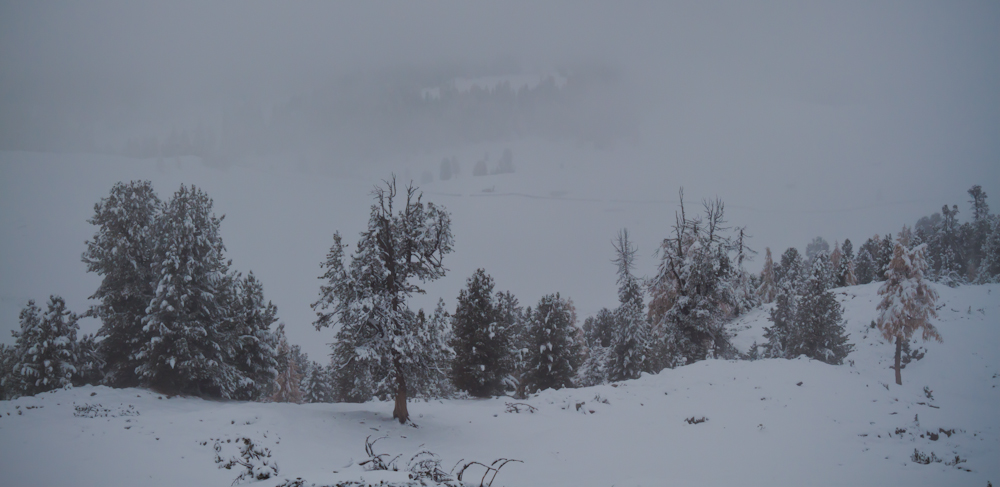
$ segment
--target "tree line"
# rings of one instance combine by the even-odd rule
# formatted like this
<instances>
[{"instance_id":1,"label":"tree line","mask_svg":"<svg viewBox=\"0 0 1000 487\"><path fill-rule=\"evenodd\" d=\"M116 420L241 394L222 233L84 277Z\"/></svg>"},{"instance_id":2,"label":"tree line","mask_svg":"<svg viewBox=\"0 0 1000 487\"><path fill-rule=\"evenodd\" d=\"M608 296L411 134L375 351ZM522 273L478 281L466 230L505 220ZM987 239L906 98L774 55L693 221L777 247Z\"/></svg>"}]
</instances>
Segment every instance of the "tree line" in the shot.
<instances>
[{"instance_id":1,"label":"tree line","mask_svg":"<svg viewBox=\"0 0 1000 487\"><path fill-rule=\"evenodd\" d=\"M75 384L99 383L117 387L142 386L165 392L237 399L300 402L363 402L373 398L394 399L394 417L405 423L409 418L407 402L414 398L510 395L521 397L548 388L579 387L630 379L711 358L740 359L807 357L840 365L852 350L832 288L882 281L878 326L887 340L896 340L898 380L900 353L916 330L926 339L941 339L928 320L936 294L926 283L996 282L1000 278L998 216L990 216L981 187L971 188L974 221L960 225L945 218L922 218L915 228L868 239L856 253L849 239L833 247L819 237L808 244L804 256L791 247L775 262L767 248L762 272L750 273L743 266L754 254L745 228L728 225L722 200L704 201L697 212L689 211L682 192L671 232L658 246L659 265L651 278L635 274L636 247L624 228L610 245L617 274L619 305L586 318L580 327L572 300L556 292L542 297L534 306L523 306L511 292L499 290L486 269L477 269L460 292L454 310L448 310L442 299L431 313L408 308L408 298L424 291L421 284L445 276L444 258L454 247L447 209L426 201L412 184L400 190L393 178L375 188L368 224L351 250L338 232L324 262L314 327L335 331L330 363L322 366L286 340L274 306L263 298L263 286L251 272L245 277L229 268L211 200L200 188L182 186L167 203L159 200L148 181L116 184L89 221L98 228L82 256L89 269L104 278L92 297L99 302L84 314L102 320L96 336L76 337L78 316L66 310L63 300L53 295L44 314L32 301L22 312L16 346L2 348L3 394L8 398ZM732 346L725 323L756 306L772 303L764 342L743 353ZM906 287L919 290L917 298L898 290Z\"/></svg>"}]
</instances>

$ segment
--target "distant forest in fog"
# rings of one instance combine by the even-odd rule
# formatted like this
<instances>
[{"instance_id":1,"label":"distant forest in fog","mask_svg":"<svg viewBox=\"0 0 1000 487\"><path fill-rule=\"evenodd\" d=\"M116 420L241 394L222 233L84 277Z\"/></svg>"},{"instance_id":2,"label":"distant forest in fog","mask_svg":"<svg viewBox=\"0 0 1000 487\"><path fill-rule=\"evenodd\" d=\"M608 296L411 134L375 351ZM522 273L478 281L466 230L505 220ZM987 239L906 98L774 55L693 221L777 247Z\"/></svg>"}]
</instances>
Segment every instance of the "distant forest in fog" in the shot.
<instances>
[{"instance_id":1,"label":"distant forest in fog","mask_svg":"<svg viewBox=\"0 0 1000 487\"><path fill-rule=\"evenodd\" d=\"M620 87L617 72L607 67L589 66L546 73L516 73L517 69L457 68L440 69L404 68L344 76L322 88L314 89L271 102L245 97L203 107L197 118L168 122L169 116L154 120L114 106L88 109L51 103L30 106L8 98L8 120L20 120L0 136L0 150L20 150L46 152L91 152L139 158L199 156L212 165L226 166L249 156L301 154L347 158L343 163L362 163L395 156L427 153L474 143L507 142L527 137L583 143L600 148L612 145L617 139L634 131L637 124L633 111L616 92Z\"/></svg>"}]
</instances>

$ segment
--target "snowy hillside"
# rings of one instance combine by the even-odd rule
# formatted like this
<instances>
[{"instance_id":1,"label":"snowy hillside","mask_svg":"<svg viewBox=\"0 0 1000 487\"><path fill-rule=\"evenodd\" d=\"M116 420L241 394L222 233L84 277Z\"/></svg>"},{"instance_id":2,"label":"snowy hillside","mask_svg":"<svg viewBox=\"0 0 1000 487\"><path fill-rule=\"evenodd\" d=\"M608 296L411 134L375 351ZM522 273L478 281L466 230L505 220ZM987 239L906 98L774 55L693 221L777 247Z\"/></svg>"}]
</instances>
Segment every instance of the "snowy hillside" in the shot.
<instances>
[{"instance_id":1,"label":"snowy hillside","mask_svg":"<svg viewBox=\"0 0 1000 487\"><path fill-rule=\"evenodd\" d=\"M707 361L631 381L583 389L546 390L522 402L506 398L411 403L415 426L401 426L390 417L392 403L294 405L207 401L193 398L165 397L147 390L88 387L53 392L0 403L0 484L13 486L148 485L230 485L241 471L217 468L215 444L224 462L238 454L234 441L244 437L269 450L279 469L277 476L251 485L271 485L299 477L318 486L363 479L368 483L406 480L406 473L366 471L365 439L386 436L372 447L404 470L413 455L425 449L437 454L445 471L460 462L513 458L524 462L507 464L496 477L495 486L774 485L984 485L1000 480L1000 414L1000 286L935 287L940 295L936 324L944 343L917 343L927 354L902 369L903 386L895 386L890 368L893 350L869 327L878 301L877 284L836 289L855 349L842 367L809 360ZM761 337L767 310L755 310L730 325L743 348ZM477 486L484 471L473 465L464 479ZM927 465L914 462L914 456L931 458Z\"/></svg>"}]
</instances>

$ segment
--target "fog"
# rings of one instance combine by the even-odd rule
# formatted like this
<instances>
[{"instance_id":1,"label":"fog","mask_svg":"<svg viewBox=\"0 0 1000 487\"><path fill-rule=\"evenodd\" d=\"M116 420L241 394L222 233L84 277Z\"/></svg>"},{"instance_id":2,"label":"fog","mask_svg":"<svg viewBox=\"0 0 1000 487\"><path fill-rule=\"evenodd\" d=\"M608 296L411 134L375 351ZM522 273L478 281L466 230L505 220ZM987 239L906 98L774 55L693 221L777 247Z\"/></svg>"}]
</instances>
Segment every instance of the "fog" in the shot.
<instances>
[{"instance_id":1,"label":"fog","mask_svg":"<svg viewBox=\"0 0 1000 487\"><path fill-rule=\"evenodd\" d=\"M661 205L662 221L622 218L637 236L646 262L669 227L680 186L693 201L718 196L726 202L732 224L749 226L754 249L802 247L814 236L859 242L875 233L893 231L947 205L958 204L967 217L966 190L976 183L996 199L1000 194L1000 4L993 2L387 2L5 2L0 5L0 151L103 155L162 161L190 157L221 171L245 167L354 179L368 186L393 172L419 179L446 157L459 155L467 176L475 159L513 147L519 173L547 164L576 171L543 191L615 202L628 214L632 205ZM614 302L609 240L614 232L600 236L600 266L606 267L607 305ZM475 266L473 257L457 258L457 276L441 291L448 300ZM5 190L24 183L9 161L1 173ZM425 187L444 205L463 205L443 187ZM323 228L320 234L356 235L356 227ZM23 201L7 197L12 221L30 220L12 207ZM361 199L352 210L361 226L369 202ZM240 262L257 270L262 255L246 255ZM4 274L4 289L13 289L23 276ZM240 210L213 193L234 221ZM86 236L66 246L77 260ZM456 229L458 253L464 238L477 228ZM604 304L591 299L580 308L583 315ZM290 313L308 321L311 312L301 305ZM579 282L564 276L567 294ZM5 315L6 328L16 328L16 317ZM34 248L20 241L2 248ZM243 243L226 240L235 254ZM301 258L319 264L322 254ZM161 198L174 188L159 187Z\"/></svg>"}]
</instances>

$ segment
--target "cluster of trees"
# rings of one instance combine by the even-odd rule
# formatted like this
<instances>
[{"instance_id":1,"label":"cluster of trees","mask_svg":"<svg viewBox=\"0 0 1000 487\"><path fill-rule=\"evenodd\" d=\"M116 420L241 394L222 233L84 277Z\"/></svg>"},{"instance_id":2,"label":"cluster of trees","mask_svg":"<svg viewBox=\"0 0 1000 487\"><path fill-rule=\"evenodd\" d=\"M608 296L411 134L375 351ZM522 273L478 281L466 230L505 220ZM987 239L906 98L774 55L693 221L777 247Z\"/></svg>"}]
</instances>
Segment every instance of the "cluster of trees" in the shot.
<instances>
[{"instance_id":1,"label":"cluster of trees","mask_svg":"<svg viewBox=\"0 0 1000 487\"><path fill-rule=\"evenodd\" d=\"M182 185L170 200L162 203L147 180L116 184L108 196L95 205L94 216L88 221L98 228L81 257L89 270L102 276L101 284L91 298L99 302L85 313L102 321L96 336L76 342L77 316L66 311L64 301L54 296L41 319L33 302L21 313L21 330L15 334L17 345L5 351L5 363L13 363L4 373L5 395L31 394L76 382L101 383L117 387L142 386L168 393L244 399L260 399L272 395L278 373L281 330L270 329L276 319L276 307L264 299L263 286L252 272L245 276L230 269L219 229L223 218L212 213L213 202L201 189Z\"/></svg>"},{"instance_id":2,"label":"cluster of trees","mask_svg":"<svg viewBox=\"0 0 1000 487\"><path fill-rule=\"evenodd\" d=\"M93 298L100 302L85 313L103 322L96 336L77 337L79 317L53 295L44 313L31 301L22 313L14 347L0 346L3 397L9 398L75 384L100 383L118 387L143 386L166 392L228 398L298 402L362 402L374 397L395 399L394 417L404 424L409 418L407 398L449 396L460 390L476 398L510 393L520 397L543 389L586 386L629 379L710 358L793 358L801 355L839 365L852 350L832 288L881 281L878 326L886 339L896 341L896 375L899 384L900 353L917 330L926 339L941 339L929 321L936 295L927 280L994 282L1000 278L999 218L989 214L981 187L972 187L974 221L961 225L951 221L958 210L947 210L947 218L929 227L923 218L915 231L904 227L897 237L872 237L856 253L849 239L831 246L819 236L808 245L804 256L791 247L775 263L768 248L761 274L749 274L742 264L754 255L744 228L728 226L722 201L704 201L702 214L689 215L682 196L671 234L660 243L658 272L649 279L634 275L636 248L623 229L613 242L619 300L617 309L603 309L578 327L573 301L556 293L543 296L535 306L522 307L510 291L497 291L492 277L482 268L469 277L451 313L440 299L432 313L411 310L406 302L425 282L445 276L444 258L454 245L448 211L431 203L412 185L399 192L394 178L375 189L368 225L351 253L338 232L325 261L314 327L336 329L330 365L320 365L285 339L283 325L273 330L277 308L264 300L263 287L251 272L245 277L229 268L210 197L196 187L182 186L168 202L161 202L148 181L119 183L96 206L90 222L98 228L82 256L89 270L104 277ZM773 303L765 343L743 355L731 345L725 323L760 303ZM962 274L947 266L963 260Z\"/></svg>"}]
</instances>

